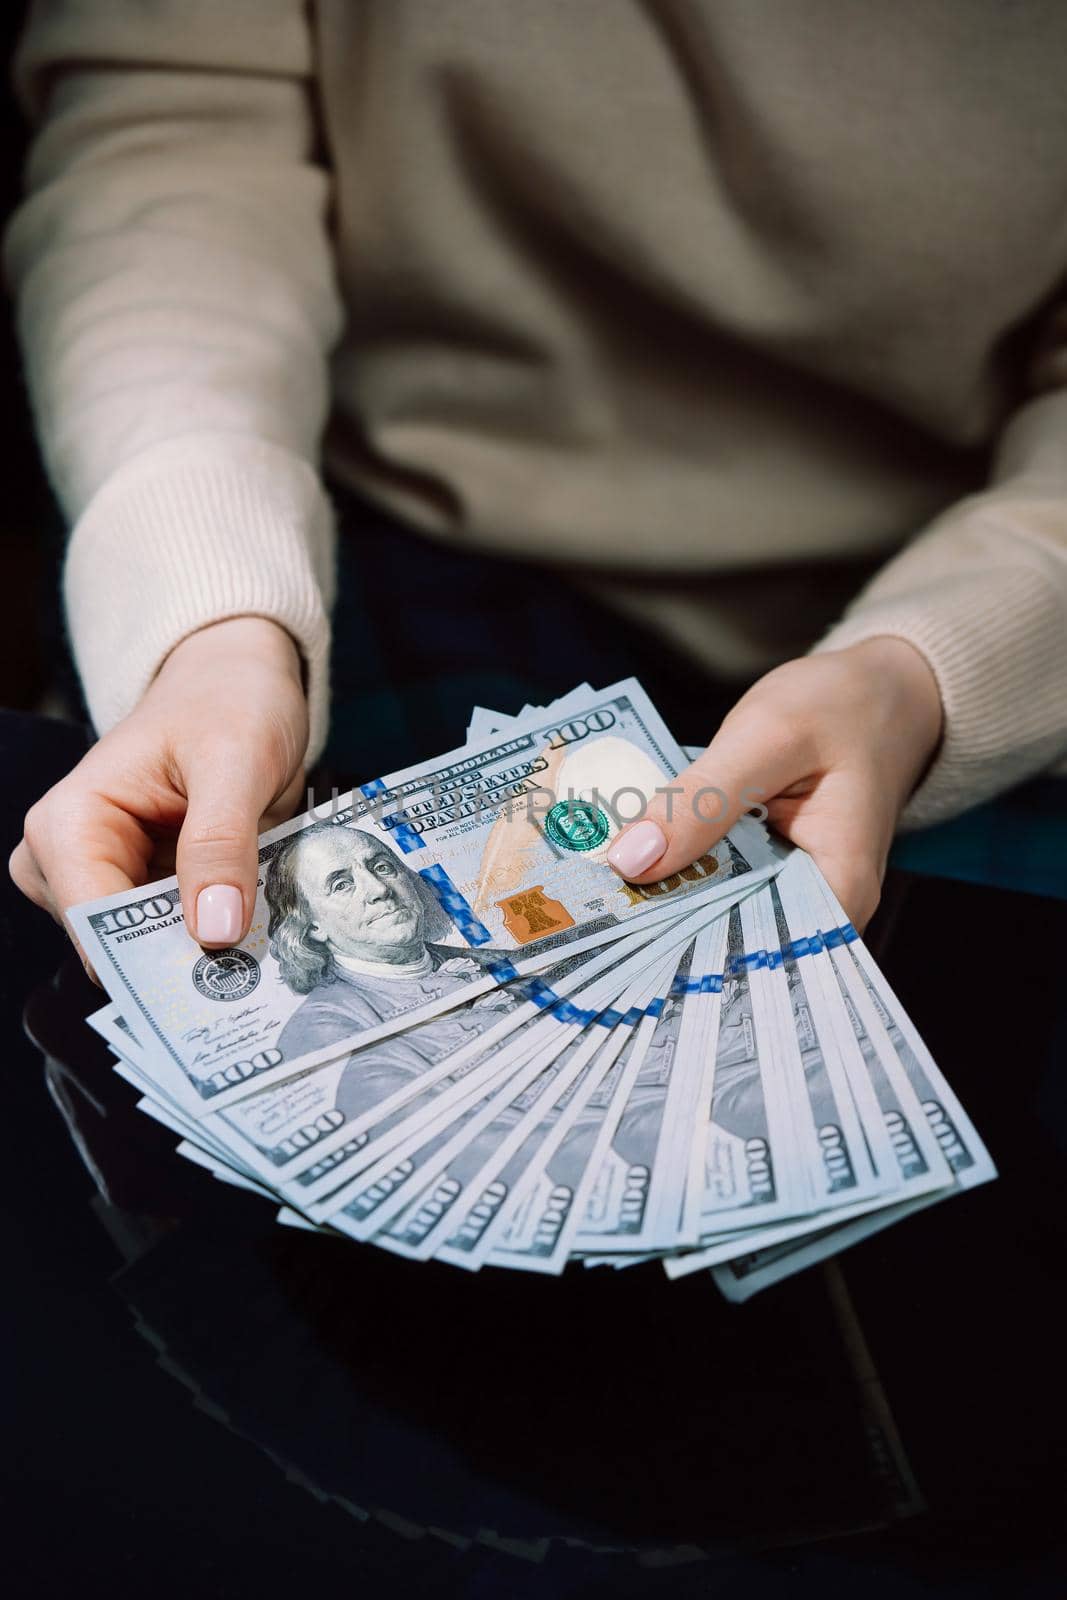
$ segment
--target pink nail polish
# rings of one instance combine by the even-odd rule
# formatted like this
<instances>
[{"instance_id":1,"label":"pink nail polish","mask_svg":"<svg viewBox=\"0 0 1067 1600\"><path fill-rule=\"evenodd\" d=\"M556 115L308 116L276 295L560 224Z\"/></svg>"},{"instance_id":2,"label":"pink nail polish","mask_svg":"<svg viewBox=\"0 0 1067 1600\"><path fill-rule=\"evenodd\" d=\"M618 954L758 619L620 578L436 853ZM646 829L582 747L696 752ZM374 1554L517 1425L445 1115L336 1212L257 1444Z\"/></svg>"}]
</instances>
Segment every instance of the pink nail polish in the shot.
<instances>
[{"instance_id":1,"label":"pink nail polish","mask_svg":"<svg viewBox=\"0 0 1067 1600\"><path fill-rule=\"evenodd\" d=\"M623 834L607 853L607 861L623 878L632 878L644 873L667 849L667 839L659 825L650 819L645 819L636 824Z\"/></svg>"},{"instance_id":2,"label":"pink nail polish","mask_svg":"<svg viewBox=\"0 0 1067 1600\"><path fill-rule=\"evenodd\" d=\"M223 944L234 944L239 937L243 916L243 902L240 890L233 886L225 885L212 885L201 890L197 898L196 911L197 936L200 943Z\"/></svg>"}]
</instances>

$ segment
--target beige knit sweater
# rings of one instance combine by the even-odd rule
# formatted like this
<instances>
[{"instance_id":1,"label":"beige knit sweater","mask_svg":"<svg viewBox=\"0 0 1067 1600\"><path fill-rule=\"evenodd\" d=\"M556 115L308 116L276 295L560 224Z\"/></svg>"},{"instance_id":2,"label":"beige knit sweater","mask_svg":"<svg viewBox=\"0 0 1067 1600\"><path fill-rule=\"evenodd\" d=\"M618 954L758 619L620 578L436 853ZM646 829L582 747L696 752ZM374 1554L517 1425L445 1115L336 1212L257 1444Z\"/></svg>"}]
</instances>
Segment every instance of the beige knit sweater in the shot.
<instances>
[{"instance_id":1,"label":"beige knit sweater","mask_svg":"<svg viewBox=\"0 0 1067 1600\"><path fill-rule=\"evenodd\" d=\"M889 633L910 640L931 661L946 706L946 740L906 819L934 821L1049 765L1067 751L1067 320L1054 299L1067 269L1067 7L1057 0L905 0L877 9L852 0L58 0L35 4L16 66L19 94L40 125L4 251L47 470L73 527L64 581L70 632L94 721L103 730L130 710L175 642L207 622L246 611L276 618L298 639L308 663L315 755L326 734L333 522L319 464L434 535L559 563L723 672L746 673L795 652Z\"/></svg>"}]
</instances>

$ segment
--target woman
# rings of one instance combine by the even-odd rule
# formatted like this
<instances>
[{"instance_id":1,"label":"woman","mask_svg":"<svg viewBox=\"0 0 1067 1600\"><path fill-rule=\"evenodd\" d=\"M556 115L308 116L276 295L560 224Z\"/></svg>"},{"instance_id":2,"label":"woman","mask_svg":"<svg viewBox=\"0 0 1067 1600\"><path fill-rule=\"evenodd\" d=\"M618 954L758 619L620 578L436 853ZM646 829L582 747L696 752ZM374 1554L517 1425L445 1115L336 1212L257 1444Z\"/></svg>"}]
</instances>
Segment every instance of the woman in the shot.
<instances>
[{"instance_id":1,"label":"woman","mask_svg":"<svg viewBox=\"0 0 1067 1600\"><path fill-rule=\"evenodd\" d=\"M100 742L30 811L11 871L26 894L56 914L158 870L160 841L173 840L189 928L208 947L242 938L254 903L256 829L296 808L326 738L334 509L373 508L387 535L363 540L349 603L371 611L384 591L396 620L447 549L491 596L473 631L542 662L613 617L617 651L648 659L658 638L705 707L707 748L682 783L734 797L711 818L662 800L615 842L612 864L637 884L667 876L704 852L758 791L775 826L812 852L858 925L872 914L894 829L942 819L1045 767L1067 749L1067 418L1065 325L1054 298L1067 264L1067 11L1052 5L902 3L861 28L848 0L710 4L421 0L237 0L216 6L44 3L34 6L16 71L24 103L41 124L5 250L44 456L72 530L64 582L71 640ZM381 693L399 667L388 638L376 663L342 611L368 694ZM333 733L360 763L360 722L337 693ZM419 601L427 627L462 604L446 588Z\"/></svg>"}]
</instances>

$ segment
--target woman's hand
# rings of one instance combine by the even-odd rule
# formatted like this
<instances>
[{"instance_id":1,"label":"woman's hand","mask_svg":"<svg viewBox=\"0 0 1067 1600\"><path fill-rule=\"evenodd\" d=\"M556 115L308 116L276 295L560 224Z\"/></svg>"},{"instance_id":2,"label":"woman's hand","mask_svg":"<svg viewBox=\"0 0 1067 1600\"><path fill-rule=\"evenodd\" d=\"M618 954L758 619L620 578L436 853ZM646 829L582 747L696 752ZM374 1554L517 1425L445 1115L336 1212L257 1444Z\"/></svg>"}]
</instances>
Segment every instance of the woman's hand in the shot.
<instances>
[{"instance_id":1,"label":"woman's hand","mask_svg":"<svg viewBox=\"0 0 1067 1600\"><path fill-rule=\"evenodd\" d=\"M24 822L24 838L11 856L10 872L19 889L63 923L67 908L177 871L187 928L205 946L235 944L248 930L255 902L258 867L257 833L294 813L301 799L308 725L299 654L288 633L267 618L241 617L211 625L187 637L171 652L135 710L95 744L74 770L32 807Z\"/></svg>"},{"instance_id":2,"label":"woman's hand","mask_svg":"<svg viewBox=\"0 0 1067 1600\"><path fill-rule=\"evenodd\" d=\"M727 716L709 747L676 781L674 792L655 795L645 815L620 834L607 859L623 877L640 884L661 880L691 863L718 841L738 817L759 801L766 805L770 825L812 855L856 927L862 930L878 905L887 856L901 810L929 764L941 738L942 708L935 678L923 655L902 639L883 637L785 663L754 684Z\"/></svg>"}]
</instances>

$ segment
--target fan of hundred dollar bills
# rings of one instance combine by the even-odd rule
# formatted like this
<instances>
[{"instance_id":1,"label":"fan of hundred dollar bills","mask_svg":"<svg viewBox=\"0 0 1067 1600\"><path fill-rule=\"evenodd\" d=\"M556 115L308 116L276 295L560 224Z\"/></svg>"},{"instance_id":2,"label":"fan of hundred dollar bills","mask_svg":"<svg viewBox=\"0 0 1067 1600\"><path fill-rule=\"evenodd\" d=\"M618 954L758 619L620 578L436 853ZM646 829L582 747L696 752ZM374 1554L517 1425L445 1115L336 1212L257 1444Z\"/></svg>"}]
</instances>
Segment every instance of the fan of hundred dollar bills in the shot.
<instances>
[{"instance_id":1,"label":"fan of hundred dollar bills","mask_svg":"<svg viewBox=\"0 0 1067 1600\"><path fill-rule=\"evenodd\" d=\"M219 1178L281 1203L279 1222L369 1242L406 1257L558 1274L571 1259L619 1267L658 1257L671 1278L710 1267L726 1295L739 1300L923 1207L996 1176L974 1128L811 859L745 816L712 852L683 873L645 889L626 885L604 860L617 832L688 760L633 679L597 693L586 684L555 704L511 717L476 708L463 748L366 784L262 836L256 911L248 937L236 948L205 953L186 932L175 878L74 908L71 919L112 1002L90 1020L116 1052L116 1070L141 1092L140 1108L182 1137L178 1151Z\"/></svg>"}]
</instances>

